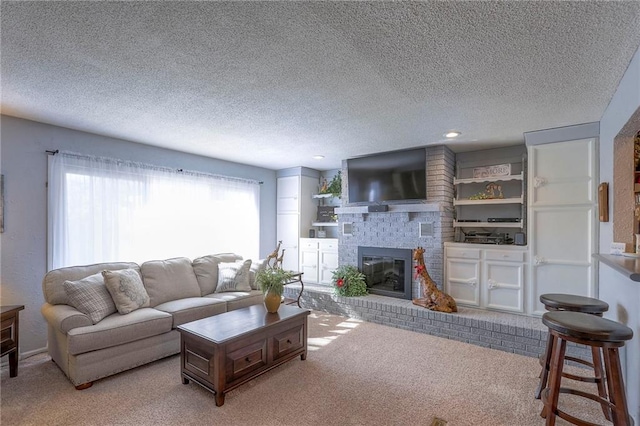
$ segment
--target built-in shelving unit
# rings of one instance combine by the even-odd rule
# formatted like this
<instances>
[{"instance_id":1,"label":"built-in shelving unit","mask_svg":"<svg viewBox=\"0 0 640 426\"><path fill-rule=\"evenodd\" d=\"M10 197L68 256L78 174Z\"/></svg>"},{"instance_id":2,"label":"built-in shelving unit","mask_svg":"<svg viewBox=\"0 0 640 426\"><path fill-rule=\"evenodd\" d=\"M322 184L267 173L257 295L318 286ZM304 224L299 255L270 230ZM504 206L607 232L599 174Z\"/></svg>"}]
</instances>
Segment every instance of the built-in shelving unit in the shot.
<instances>
[{"instance_id":1,"label":"built-in shelving unit","mask_svg":"<svg viewBox=\"0 0 640 426\"><path fill-rule=\"evenodd\" d=\"M456 164L456 175L453 181L455 192L453 203L455 214L453 225L455 229L455 241L462 242L476 241L478 236L488 236L487 241L500 241L499 244L512 244L513 231L522 232L526 227L526 153L514 149L496 150L460 155Z\"/></svg>"},{"instance_id":2,"label":"built-in shelving unit","mask_svg":"<svg viewBox=\"0 0 640 426\"><path fill-rule=\"evenodd\" d=\"M311 226L319 228L338 228L338 221L319 221L317 220L313 222L312 221ZM333 194L328 193L326 194L313 194L312 197L313 199L318 200L318 206L325 206L326 202L334 198Z\"/></svg>"}]
</instances>

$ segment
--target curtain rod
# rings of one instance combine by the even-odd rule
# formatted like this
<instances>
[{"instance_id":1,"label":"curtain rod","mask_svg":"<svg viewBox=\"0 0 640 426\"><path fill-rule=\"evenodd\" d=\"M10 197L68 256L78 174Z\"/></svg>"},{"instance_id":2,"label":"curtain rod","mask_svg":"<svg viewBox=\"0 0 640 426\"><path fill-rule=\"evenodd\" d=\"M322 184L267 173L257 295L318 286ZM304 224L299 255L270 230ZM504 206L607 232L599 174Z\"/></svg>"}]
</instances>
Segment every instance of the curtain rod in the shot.
<instances>
[{"instance_id":1,"label":"curtain rod","mask_svg":"<svg viewBox=\"0 0 640 426\"><path fill-rule=\"evenodd\" d=\"M46 155L55 155L59 153L60 152L57 148L56 150L45 150ZM220 177L227 178L231 178L245 180L249 180L251 179L238 178L226 176L222 176ZM180 168L176 169L179 172L184 172L184 169ZM258 181L256 182L260 185L264 184L264 181ZM208 174L210 173L204 172L199 172L197 173L203 173ZM73 155L77 155L79 154L70 153ZM82 153L78 155L82 156ZM156 166L159 167L163 167L161 166Z\"/></svg>"}]
</instances>

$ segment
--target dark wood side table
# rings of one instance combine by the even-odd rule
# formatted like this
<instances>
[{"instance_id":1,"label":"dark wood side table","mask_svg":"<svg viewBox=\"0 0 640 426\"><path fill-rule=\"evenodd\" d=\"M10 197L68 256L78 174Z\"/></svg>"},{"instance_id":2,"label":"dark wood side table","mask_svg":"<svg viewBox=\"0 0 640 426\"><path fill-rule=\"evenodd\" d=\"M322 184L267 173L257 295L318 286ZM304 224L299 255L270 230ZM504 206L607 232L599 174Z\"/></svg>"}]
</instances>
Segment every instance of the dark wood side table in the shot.
<instances>
[{"instance_id":1,"label":"dark wood side table","mask_svg":"<svg viewBox=\"0 0 640 426\"><path fill-rule=\"evenodd\" d=\"M18 355L19 333L19 311L24 309L24 305L11 305L7 306L0 306L1 318L1 339L0 348L1 352L0 356L9 355L10 377L16 377L18 372Z\"/></svg>"},{"instance_id":2,"label":"dark wood side table","mask_svg":"<svg viewBox=\"0 0 640 426\"><path fill-rule=\"evenodd\" d=\"M304 284L302 278L303 272L290 271L292 275L290 280L285 283L285 285L296 283L300 283L301 287L300 291L296 299L285 299L284 304L290 304L297 303L297 307L301 308L300 301L302 294L304 290Z\"/></svg>"}]
</instances>

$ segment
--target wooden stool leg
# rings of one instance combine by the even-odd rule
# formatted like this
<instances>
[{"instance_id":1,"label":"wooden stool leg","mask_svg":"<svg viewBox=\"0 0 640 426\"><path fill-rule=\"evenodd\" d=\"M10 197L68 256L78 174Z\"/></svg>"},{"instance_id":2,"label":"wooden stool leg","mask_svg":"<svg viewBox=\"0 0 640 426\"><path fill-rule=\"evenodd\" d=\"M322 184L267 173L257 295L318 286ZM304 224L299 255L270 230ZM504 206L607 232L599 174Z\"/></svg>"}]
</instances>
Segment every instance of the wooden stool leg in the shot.
<instances>
[{"instance_id":1,"label":"wooden stool leg","mask_svg":"<svg viewBox=\"0 0 640 426\"><path fill-rule=\"evenodd\" d=\"M629 417L625 391L623 381L618 348L605 346L603 349L605 370L607 385L609 393L609 400L615 407L612 414L614 426L630 426L631 424Z\"/></svg>"},{"instance_id":2,"label":"wooden stool leg","mask_svg":"<svg viewBox=\"0 0 640 426\"><path fill-rule=\"evenodd\" d=\"M554 340L554 336L549 332L544 358L545 358L540 376L540 380L538 386L535 391L535 399L540 399L542 391L546 386L548 378L553 345Z\"/></svg>"},{"instance_id":3,"label":"wooden stool leg","mask_svg":"<svg viewBox=\"0 0 640 426\"><path fill-rule=\"evenodd\" d=\"M555 424L557 410L561 383L562 372L564 364L564 358L566 350L566 341L558 336L554 336L556 341L553 346L552 359L550 374L550 378L548 387L549 391L545 402L546 426L554 426Z\"/></svg>"},{"instance_id":4,"label":"wooden stool leg","mask_svg":"<svg viewBox=\"0 0 640 426\"><path fill-rule=\"evenodd\" d=\"M598 390L598 395L604 399L608 399L607 394L605 382L605 377L603 369L601 353L600 348L595 346L591 348L592 350L592 360L594 368L594 377L595 377ZM606 419L610 421L612 420L611 411L607 404L601 404L603 413Z\"/></svg>"}]
</instances>

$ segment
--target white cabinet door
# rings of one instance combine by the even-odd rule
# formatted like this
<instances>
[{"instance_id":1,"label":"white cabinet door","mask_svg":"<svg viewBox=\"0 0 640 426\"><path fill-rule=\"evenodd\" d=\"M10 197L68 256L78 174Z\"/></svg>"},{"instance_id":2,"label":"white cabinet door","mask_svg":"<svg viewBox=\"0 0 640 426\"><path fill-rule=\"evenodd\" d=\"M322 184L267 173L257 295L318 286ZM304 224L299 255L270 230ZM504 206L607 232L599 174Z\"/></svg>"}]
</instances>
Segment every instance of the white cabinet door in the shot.
<instances>
[{"instance_id":1,"label":"white cabinet door","mask_svg":"<svg viewBox=\"0 0 640 426\"><path fill-rule=\"evenodd\" d=\"M304 248L300 250L300 272L303 272L304 276L303 277L304 281L312 283L318 283L318 272L319 268L318 261L318 251L319 250L315 249Z\"/></svg>"},{"instance_id":2,"label":"white cabinet door","mask_svg":"<svg viewBox=\"0 0 640 426\"><path fill-rule=\"evenodd\" d=\"M300 209L300 176L289 176L285 177L281 177L277 179L277 213L299 213Z\"/></svg>"},{"instance_id":3,"label":"white cabinet door","mask_svg":"<svg viewBox=\"0 0 640 426\"><path fill-rule=\"evenodd\" d=\"M338 252L336 251L320 249L319 254L319 283L327 285L331 285L332 283L333 271L338 268Z\"/></svg>"},{"instance_id":4,"label":"white cabinet door","mask_svg":"<svg viewBox=\"0 0 640 426\"><path fill-rule=\"evenodd\" d=\"M529 147L529 232L530 260L529 287L527 309L528 313L541 314L545 312L544 307L539 301L540 295L546 293L564 293L595 297L595 280L592 256L596 248L596 220L597 206L595 200L595 188L597 180L595 169L595 139L589 139L546 144Z\"/></svg>"},{"instance_id":5,"label":"white cabinet door","mask_svg":"<svg viewBox=\"0 0 640 426\"><path fill-rule=\"evenodd\" d=\"M524 312L524 300L523 296L524 282L524 264L515 262L503 262L490 260L486 260L483 265L483 298L485 307L491 309L504 310L518 312Z\"/></svg>"},{"instance_id":6,"label":"white cabinet door","mask_svg":"<svg viewBox=\"0 0 640 426\"><path fill-rule=\"evenodd\" d=\"M587 206L561 207L532 208L530 219L531 228L537 230L530 241L531 251L531 268L532 312L540 315L545 312L544 306L539 300L540 295L547 293L565 293L591 297L595 297L594 272L591 254L594 243L594 232L588 231L594 227L594 209Z\"/></svg>"},{"instance_id":7,"label":"white cabinet door","mask_svg":"<svg viewBox=\"0 0 640 426\"><path fill-rule=\"evenodd\" d=\"M298 250L299 234L299 229L298 225L299 221L299 215L294 213L295 214L277 214L277 240L282 242L281 249L285 249L285 254L283 260L283 269L288 270L298 271L298 260L299 254Z\"/></svg>"},{"instance_id":8,"label":"white cabinet door","mask_svg":"<svg viewBox=\"0 0 640 426\"><path fill-rule=\"evenodd\" d=\"M529 147L529 184L528 188L530 196L528 207L564 205L589 204L594 203L596 181L595 177L595 139L589 139L546 144Z\"/></svg>"},{"instance_id":9,"label":"white cabinet door","mask_svg":"<svg viewBox=\"0 0 640 426\"><path fill-rule=\"evenodd\" d=\"M472 306L480 306L480 293L479 289L480 283L480 261L473 259L451 258L447 255L446 264L446 291L459 303Z\"/></svg>"}]
</instances>

